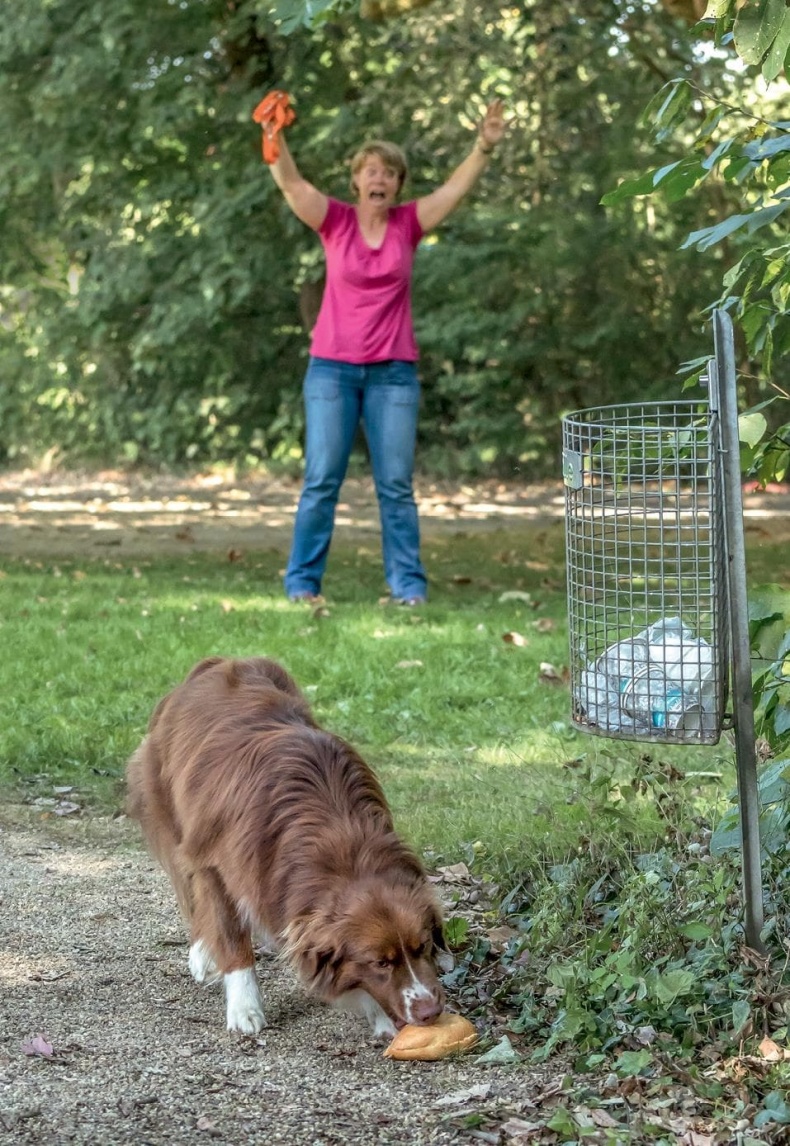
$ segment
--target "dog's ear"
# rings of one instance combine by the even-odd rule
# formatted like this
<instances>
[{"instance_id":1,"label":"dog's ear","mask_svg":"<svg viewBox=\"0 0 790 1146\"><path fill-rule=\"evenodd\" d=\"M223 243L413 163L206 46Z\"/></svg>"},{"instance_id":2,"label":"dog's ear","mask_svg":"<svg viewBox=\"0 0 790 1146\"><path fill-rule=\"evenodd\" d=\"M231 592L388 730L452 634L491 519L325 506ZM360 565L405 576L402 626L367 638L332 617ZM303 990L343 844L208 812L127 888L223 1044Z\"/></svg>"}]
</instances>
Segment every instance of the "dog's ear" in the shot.
<instances>
[{"instance_id":1,"label":"dog's ear","mask_svg":"<svg viewBox=\"0 0 790 1146\"><path fill-rule=\"evenodd\" d=\"M202 675L207 671L222 663L225 658L214 656L202 660L192 668L186 679L187 683Z\"/></svg>"},{"instance_id":2,"label":"dog's ear","mask_svg":"<svg viewBox=\"0 0 790 1146\"><path fill-rule=\"evenodd\" d=\"M330 949L324 950L318 947L308 947L299 952L299 967L300 973L311 985L320 986L327 978L328 974L331 975L331 968L334 952Z\"/></svg>"},{"instance_id":3,"label":"dog's ear","mask_svg":"<svg viewBox=\"0 0 790 1146\"><path fill-rule=\"evenodd\" d=\"M321 996L336 989L338 981L338 973L341 969L345 958L345 951L326 934L321 934L322 929L315 917L310 917L290 927L283 953L293 965L305 988Z\"/></svg>"},{"instance_id":4,"label":"dog's ear","mask_svg":"<svg viewBox=\"0 0 790 1146\"><path fill-rule=\"evenodd\" d=\"M448 973L453 970L455 963L454 957L447 946L441 922L437 921L432 930L432 937L435 961L440 970L444 973Z\"/></svg>"}]
</instances>

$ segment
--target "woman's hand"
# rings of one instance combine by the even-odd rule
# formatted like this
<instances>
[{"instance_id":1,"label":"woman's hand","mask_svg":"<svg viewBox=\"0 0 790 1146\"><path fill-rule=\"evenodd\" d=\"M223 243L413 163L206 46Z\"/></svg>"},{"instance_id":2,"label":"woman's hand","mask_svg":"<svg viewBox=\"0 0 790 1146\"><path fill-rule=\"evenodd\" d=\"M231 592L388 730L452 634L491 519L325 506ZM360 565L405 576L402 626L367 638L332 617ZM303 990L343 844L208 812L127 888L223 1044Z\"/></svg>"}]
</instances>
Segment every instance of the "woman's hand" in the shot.
<instances>
[{"instance_id":1,"label":"woman's hand","mask_svg":"<svg viewBox=\"0 0 790 1146\"><path fill-rule=\"evenodd\" d=\"M488 106L478 129L478 137L484 151L491 149L504 137L505 125L503 114L504 110L504 102L500 99L495 99Z\"/></svg>"}]
</instances>

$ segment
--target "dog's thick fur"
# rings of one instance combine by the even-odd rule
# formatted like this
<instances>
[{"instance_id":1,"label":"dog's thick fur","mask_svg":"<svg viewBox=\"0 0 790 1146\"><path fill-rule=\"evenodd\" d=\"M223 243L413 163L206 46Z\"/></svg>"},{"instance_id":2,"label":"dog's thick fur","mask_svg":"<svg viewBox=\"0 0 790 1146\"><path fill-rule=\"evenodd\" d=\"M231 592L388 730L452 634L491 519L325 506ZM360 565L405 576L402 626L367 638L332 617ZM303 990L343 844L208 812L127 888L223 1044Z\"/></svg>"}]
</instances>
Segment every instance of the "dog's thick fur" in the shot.
<instances>
[{"instance_id":1,"label":"dog's thick fur","mask_svg":"<svg viewBox=\"0 0 790 1146\"><path fill-rule=\"evenodd\" d=\"M320 999L366 1015L377 1037L390 1038L403 1024L432 1022L441 1012L444 998L435 962L443 945L440 910L417 857L396 835L386 799L370 768L347 743L316 725L305 699L288 673L271 659L204 659L154 710L146 738L128 762L129 813L139 820L150 848L170 877L182 912L191 929L190 970L199 982L225 980L228 1029L256 1034L266 1022L254 967L253 936L267 939L293 965L307 990Z\"/></svg>"}]
</instances>

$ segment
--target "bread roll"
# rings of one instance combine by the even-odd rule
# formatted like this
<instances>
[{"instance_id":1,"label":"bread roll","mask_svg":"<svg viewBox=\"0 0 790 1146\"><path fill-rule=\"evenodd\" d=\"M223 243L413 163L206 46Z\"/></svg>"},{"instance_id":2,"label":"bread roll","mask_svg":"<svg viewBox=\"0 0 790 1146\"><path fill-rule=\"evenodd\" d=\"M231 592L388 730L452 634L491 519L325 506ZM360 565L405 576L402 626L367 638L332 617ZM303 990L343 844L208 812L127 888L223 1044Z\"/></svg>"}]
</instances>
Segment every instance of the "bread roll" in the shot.
<instances>
[{"instance_id":1,"label":"bread roll","mask_svg":"<svg viewBox=\"0 0 790 1146\"><path fill-rule=\"evenodd\" d=\"M476 1029L470 1021L460 1015L444 1012L433 1024L426 1026L406 1025L397 1034L383 1053L385 1057L401 1060L435 1061L454 1053L467 1050L477 1042L478 1036Z\"/></svg>"}]
</instances>

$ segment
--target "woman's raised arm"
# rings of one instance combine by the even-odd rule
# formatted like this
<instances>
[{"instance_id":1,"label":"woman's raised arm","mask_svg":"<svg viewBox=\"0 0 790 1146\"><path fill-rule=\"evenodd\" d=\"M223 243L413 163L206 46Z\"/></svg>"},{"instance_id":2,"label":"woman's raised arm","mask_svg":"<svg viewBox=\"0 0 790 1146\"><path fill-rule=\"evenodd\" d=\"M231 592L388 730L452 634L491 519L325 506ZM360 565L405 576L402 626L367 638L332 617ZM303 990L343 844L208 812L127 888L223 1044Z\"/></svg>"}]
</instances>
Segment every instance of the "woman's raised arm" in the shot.
<instances>
[{"instance_id":1,"label":"woman's raised arm","mask_svg":"<svg viewBox=\"0 0 790 1146\"><path fill-rule=\"evenodd\" d=\"M504 105L502 100L497 99L488 105L485 115L478 129L478 134L471 152L452 173L446 181L430 194L417 200L417 218L424 232L434 229L451 213L476 182L486 167L491 154L504 133L505 127L503 116Z\"/></svg>"},{"instance_id":2,"label":"woman's raised arm","mask_svg":"<svg viewBox=\"0 0 790 1146\"><path fill-rule=\"evenodd\" d=\"M278 136L279 154L277 159L269 165L274 181L283 194L288 205L299 219L314 230L318 230L326 217L328 206L328 197L305 179L301 175L286 143L285 134L282 130Z\"/></svg>"}]
</instances>

